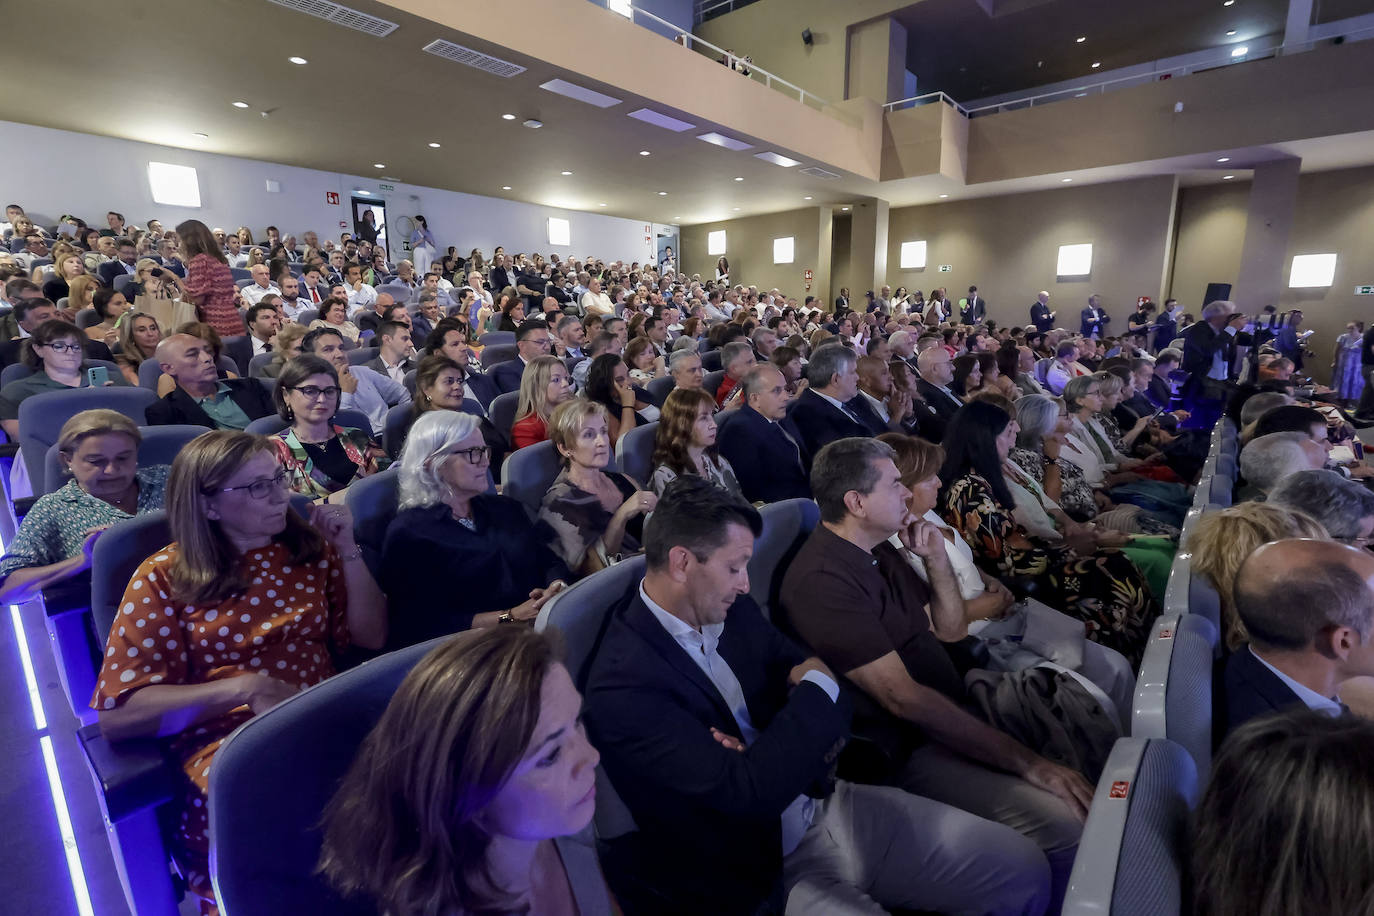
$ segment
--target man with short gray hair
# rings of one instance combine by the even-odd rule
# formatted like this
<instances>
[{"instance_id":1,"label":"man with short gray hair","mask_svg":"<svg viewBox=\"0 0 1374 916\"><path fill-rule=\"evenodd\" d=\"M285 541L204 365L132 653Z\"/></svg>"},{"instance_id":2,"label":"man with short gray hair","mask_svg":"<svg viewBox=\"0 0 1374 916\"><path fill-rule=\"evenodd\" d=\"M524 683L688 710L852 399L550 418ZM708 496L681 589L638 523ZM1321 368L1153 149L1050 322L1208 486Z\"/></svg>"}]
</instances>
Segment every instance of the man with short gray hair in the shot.
<instances>
[{"instance_id":1,"label":"man with short gray hair","mask_svg":"<svg viewBox=\"0 0 1374 916\"><path fill-rule=\"evenodd\" d=\"M806 368L806 374L809 384L799 397L790 417L798 432L808 465L819 450L828 443L842 438L871 436L869 430L848 403L859 394L859 380L856 368L857 357L853 351L838 343L827 343L814 351Z\"/></svg>"},{"instance_id":2,"label":"man with short gray hair","mask_svg":"<svg viewBox=\"0 0 1374 916\"><path fill-rule=\"evenodd\" d=\"M811 492L806 469L798 443L801 438L786 415L790 399L783 373L771 363L759 363L745 373L739 384L742 403L730 421L721 425L716 439L720 452L736 469L736 476L745 498L751 502L769 503L791 498L810 498Z\"/></svg>"},{"instance_id":3,"label":"man with short gray hair","mask_svg":"<svg viewBox=\"0 0 1374 916\"><path fill-rule=\"evenodd\" d=\"M1365 487L1330 470L1303 470L1287 475L1271 490L1267 500L1270 504L1309 515L1322 524L1333 539L1362 548L1368 546L1374 533L1374 494Z\"/></svg>"},{"instance_id":4,"label":"man with short gray hair","mask_svg":"<svg viewBox=\"0 0 1374 916\"><path fill-rule=\"evenodd\" d=\"M1305 434L1297 432L1276 432L1253 439L1241 450L1239 458L1240 470L1248 486L1242 490L1243 498L1264 499L1285 477L1302 470L1320 470L1325 466L1326 449Z\"/></svg>"},{"instance_id":5,"label":"man with short gray hair","mask_svg":"<svg viewBox=\"0 0 1374 916\"><path fill-rule=\"evenodd\" d=\"M1183 335L1182 369L1190 375L1182 393L1191 416L1189 425L1209 430L1220 416L1225 402L1231 390L1230 381L1237 343L1237 335L1246 318L1232 301L1218 300L1207 304L1202 311L1202 319L1187 328Z\"/></svg>"}]
</instances>

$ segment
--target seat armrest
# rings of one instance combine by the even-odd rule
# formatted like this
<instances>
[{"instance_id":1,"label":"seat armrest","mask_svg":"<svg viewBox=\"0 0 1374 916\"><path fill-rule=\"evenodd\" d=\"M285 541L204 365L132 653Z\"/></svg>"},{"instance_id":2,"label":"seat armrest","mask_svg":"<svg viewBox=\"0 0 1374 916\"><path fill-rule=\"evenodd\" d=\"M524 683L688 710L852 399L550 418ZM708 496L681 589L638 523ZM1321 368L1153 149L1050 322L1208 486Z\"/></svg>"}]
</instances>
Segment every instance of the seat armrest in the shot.
<instances>
[{"instance_id":1,"label":"seat armrest","mask_svg":"<svg viewBox=\"0 0 1374 916\"><path fill-rule=\"evenodd\" d=\"M176 794L173 769L161 745L155 740L138 740L111 742L103 735L97 723L78 729L78 737L92 772L104 798L105 812L112 823L145 809L170 801Z\"/></svg>"},{"instance_id":2,"label":"seat armrest","mask_svg":"<svg viewBox=\"0 0 1374 916\"><path fill-rule=\"evenodd\" d=\"M70 579L52 584L41 592L46 613L49 617L80 610L89 610L91 601L91 581L89 569Z\"/></svg>"}]
</instances>

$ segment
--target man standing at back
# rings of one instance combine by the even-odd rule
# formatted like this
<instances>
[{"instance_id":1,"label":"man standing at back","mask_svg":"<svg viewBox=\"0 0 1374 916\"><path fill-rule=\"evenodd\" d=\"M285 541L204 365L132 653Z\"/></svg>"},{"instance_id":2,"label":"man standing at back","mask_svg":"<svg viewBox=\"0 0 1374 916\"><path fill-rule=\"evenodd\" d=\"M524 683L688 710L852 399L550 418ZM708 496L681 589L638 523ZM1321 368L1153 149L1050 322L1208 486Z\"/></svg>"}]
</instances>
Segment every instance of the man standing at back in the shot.
<instances>
[{"instance_id":1,"label":"man standing at back","mask_svg":"<svg viewBox=\"0 0 1374 916\"><path fill-rule=\"evenodd\" d=\"M1055 318L1057 313L1049 309L1048 304L1050 297L1049 291L1041 291L1038 295L1036 301L1030 307L1030 321L1042 333L1046 333L1053 329Z\"/></svg>"},{"instance_id":2,"label":"man standing at back","mask_svg":"<svg viewBox=\"0 0 1374 916\"><path fill-rule=\"evenodd\" d=\"M1233 302L1219 299L1203 307L1201 320L1188 327L1184 333L1184 344L1181 369L1188 374L1183 393L1186 407L1191 415L1191 426L1210 429L1220 417L1225 402L1230 392L1229 381L1234 360L1237 334L1246 319Z\"/></svg>"},{"instance_id":3,"label":"man standing at back","mask_svg":"<svg viewBox=\"0 0 1374 916\"><path fill-rule=\"evenodd\" d=\"M895 908L984 913L1042 913L1048 896L1048 874L1039 851L1012 830L892 788L856 785L833 779L833 764L848 734L849 709L826 665L806 655L767 622L749 596L748 564L763 521L751 507L701 477L685 476L670 483L645 529L646 574L615 608L590 669L585 691L588 728L611 781L632 812L639 830L608 849L608 872L614 875L626 864L662 896L649 909L665 915L788 913L798 916L873 913Z\"/></svg>"}]
</instances>

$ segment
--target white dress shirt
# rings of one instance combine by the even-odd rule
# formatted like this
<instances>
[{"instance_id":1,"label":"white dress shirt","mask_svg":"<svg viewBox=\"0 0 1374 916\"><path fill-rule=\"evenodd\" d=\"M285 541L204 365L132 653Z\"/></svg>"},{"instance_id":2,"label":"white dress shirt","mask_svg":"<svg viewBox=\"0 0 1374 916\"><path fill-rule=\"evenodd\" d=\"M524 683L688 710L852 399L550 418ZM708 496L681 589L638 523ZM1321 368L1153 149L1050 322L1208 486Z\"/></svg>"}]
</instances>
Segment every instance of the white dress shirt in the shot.
<instances>
[{"instance_id":1,"label":"white dress shirt","mask_svg":"<svg viewBox=\"0 0 1374 916\"><path fill-rule=\"evenodd\" d=\"M391 407L411 402L411 395L403 385L376 371L363 366L351 366L350 371L358 383L355 392L341 392L339 408L359 410L368 416L374 435L381 436L384 431L386 415Z\"/></svg>"},{"instance_id":2,"label":"white dress shirt","mask_svg":"<svg viewBox=\"0 0 1374 916\"><path fill-rule=\"evenodd\" d=\"M746 748L759 738L759 731L752 723L740 682L717 650L724 623L709 624L698 630L659 606L647 595L641 579L638 593L650 611L667 632L701 670L716 688L735 719ZM784 857L797 847L816 815L816 800L800 794L782 814L782 850ZM810 670L801 679L821 688L834 703L838 698L838 686L833 679L818 671Z\"/></svg>"},{"instance_id":3,"label":"white dress shirt","mask_svg":"<svg viewBox=\"0 0 1374 916\"><path fill-rule=\"evenodd\" d=\"M351 319L360 311L375 304L377 295L375 289L370 285L362 283L356 291L345 284L348 294L348 301L349 305L347 315Z\"/></svg>"},{"instance_id":4,"label":"white dress shirt","mask_svg":"<svg viewBox=\"0 0 1374 916\"><path fill-rule=\"evenodd\" d=\"M263 287L255 283L251 283L241 289L241 295L246 307L250 308L258 303L261 299L270 294L275 294L280 295L280 291L275 284L269 283L268 287Z\"/></svg>"}]
</instances>

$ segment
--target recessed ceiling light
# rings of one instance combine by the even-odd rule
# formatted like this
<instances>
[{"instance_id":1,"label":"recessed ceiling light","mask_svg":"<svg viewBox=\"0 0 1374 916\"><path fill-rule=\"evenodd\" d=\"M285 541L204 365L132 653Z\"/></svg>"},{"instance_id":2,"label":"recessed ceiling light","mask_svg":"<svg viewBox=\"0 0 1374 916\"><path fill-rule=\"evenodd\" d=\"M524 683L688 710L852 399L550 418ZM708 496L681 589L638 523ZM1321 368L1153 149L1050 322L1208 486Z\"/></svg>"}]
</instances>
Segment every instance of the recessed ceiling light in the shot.
<instances>
[{"instance_id":1,"label":"recessed ceiling light","mask_svg":"<svg viewBox=\"0 0 1374 916\"><path fill-rule=\"evenodd\" d=\"M752 148L751 144L731 138L715 132L709 132L698 136L697 139L719 146L733 150L738 151L746 150Z\"/></svg>"},{"instance_id":2,"label":"recessed ceiling light","mask_svg":"<svg viewBox=\"0 0 1374 916\"><path fill-rule=\"evenodd\" d=\"M374 168L381 169L387 168L384 163L374 163Z\"/></svg>"},{"instance_id":3,"label":"recessed ceiling light","mask_svg":"<svg viewBox=\"0 0 1374 916\"><path fill-rule=\"evenodd\" d=\"M564 176L570 176L574 173L571 171L563 170L565 171L561 171L561 175Z\"/></svg>"},{"instance_id":4,"label":"recessed ceiling light","mask_svg":"<svg viewBox=\"0 0 1374 916\"><path fill-rule=\"evenodd\" d=\"M847 206L843 206L841 209L844 211L849 211L851 207Z\"/></svg>"},{"instance_id":5,"label":"recessed ceiling light","mask_svg":"<svg viewBox=\"0 0 1374 916\"><path fill-rule=\"evenodd\" d=\"M1225 32L1226 36L1233 36L1237 34L1237 30L1232 29Z\"/></svg>"},{"instance_id":6,"label":"recessed ceiling light","mask_svg":"<svg viewBox=\"0 0 1374 916\"><path fill-rule=\"evenodd\" d=\"M542 122L536 119L528 119L522 122L522 125L530 129L537 129L542 128L543 124Z\"/></svg>"},{"instance_id":7,"label":"recessed ceiling light","mask_svg":"<svg viewBox=\"0 0 1374 916\"><path fill-rule=\"evenodd\" d=\"M658 196L667 196L668 192L664 191L661 191L657 192Z\"/></svg>"},{"instance_id":8,"label":"recessed ceiling light","mask_svg":"<svg viewBox=\"0 0 1374 916\"><path fill-rule=\"evenodd\" d=\"M1086 36L1081 36L1076 39L1076 43L1082 43L1086 41Z\"/></svg>"},{"instance_id":9,"label":"recessed ceiling light","mask_svg":"<svg viewBox=\"0 0 1374 916\"><path fill-rule=\"evenodd\" d=\"M673 219L678 220L679 220L682 218L679 214L678 216L674 216Z\"/></svg>"},{"instance_id":10,"label":"recessed ceiling light","mask_svg":"<svg viewBox=\"0 0 1374 916\"><path fill-rule=\"evenodd\" d=\"M562 79L554 79L540 84L540 88L589 104L599 107L606 108L618 105L622 100L570 82Z\"/></svg>"},{"instance_id":11,"label":"recessed ceiling light","mask_svg":"<svg viewBox=\"0 0 1374 916\"><path fill-rule=\"evenodd\" d=\"M441 144L438 142L431 142L427 145L431 148L437 149L441 147Z\"/></svg>"},{"instance_id":12,"label":"recessed ceiling light","mask_svg":"<svg viewBox=\"0 0 1374 916\"><path fill-rule=\"evenodd\" d=\"M1223 7L1228 7L1234 4L1235 0L1224 0L1223 4L1222 2Z\"/></svg>"},{"instance_id":13,"label":"recessed ceiling light","mask_svg":"<svg viewBox=\"0 0 1374 916\"><path fill-rule=\"evenodd\" d=\"M598 204L599 207L605 207L608 205L607 204L603 202Z\"/></svg>"},{"instance_id":14,"label":"recessed ceiling light","mask_svg":"<svg viewBox=\"0 0 1374 916\"><path fill-rule=\"evenodd\" d=\"M673 117L647 108L642 108L628 113L627 116L631 117L646 123L676 132L680 132L694 128L694 124Z\"/></svg>"},{"instance_id":15,"label":"recessed ceiling light","mask_svg":"<svg viewBox=\"0 0 1374 916\"><path fill-rule=\"evenodd\" d=\"M802 199L809 201L813 199L811 196L806 196Z\"/></svg>"},{"instance_id":16,"label":"recessed ceiling light","mask_svg":"<svg viewBox=\"0 0 1374 916\"><path fill-rule=\"evenodd\" d=\"M737 182L740 182L744 180L743 177L738 177L738 176L733 179L733 180Z\"/></svg>"},{"instance_id":17,"label":"recessed ceiling light","mask_svg":"<svg viewBox=\"0 0 1374 916\"><path fill-rule=\"evenodd\" d=\"M1224 177L1223 175L1223 180L1230 180L1234 179L1235 175L1225 175Z\"/></svg>"},{"instance_id":18,"label":"recessed ceiling light","mask_svg":"<svg viewBox=\"0 0 1374 916\"><path fill-rule=\"evenodd\" d=\"M1099 62L1094 62L1091 64L1091 68L1095 69L1100 68L1101 64L1100 60Z\"/></svg>"},{"instance_id":19,"label":"recessed ceiling light","mask_svg":"<svg viewBox=\"0 0 1374 916\"><path fill-rule=\"evenodd\" d=\"M651 155L651 152L647 150L640 150L639 155L643 156L647 156Z\"/></svg>"},{"instance_id":20,"label":"recessed ceiling light","mask_svg":"<svg viewBox=\"0 0 1374 916\"><path fill-rule=\"evenodd\" d=\"M738 212L742 208L736 207L733 208L733 211Z\"/></svg>"},{"instance_id":21,"label":"recessed ceiling light","mask_svg":"<svg viewBox=\"0 0 1374 916\"><path fill-rule=\"evenodd\" d=\"M371 196L371 192L367 190L359 190L355 192L363 196Z\"/></svg>"},{"instance_id":22,"label":"recessed ceiling light","mask_svg":"<svg viewBox=\"0 0 1374 916\"><path fill-rule=\"evenodd\" d=\"M1248 52L1248 46L1240 46L1231 51L1231 58L1237 58L1245 56Z\"/></svg>"},{"instance_id":23,"label":"recessed ceiling light","mask_svg":"<svg viewBox=\"0 0 1374 916\"><path fill-rule=\"evenodd\" d=\"M305 65L309 62L305 58L297 56L288 57L288 61L296 65Z\"/></svg>"},{"instance_id":24,"label":"recessed ceiling light","mask_svg":"<svg viewBox=\"0 0 1374 916\"><path fill-rule=\"evenodd\" d=\"M800 161L769 151L755 154L755 157L787 169L800 164Z\"/></svg>"},{"instance_id":25,"label":"recessed ceiling light","mask_svg":"<svg viewBox=\"0 0 1374 916\"><path fill-rule=\"evenodd\" d=\"M516 115L511 113L504 113L500 116L505 120L515 120Z\"/></svg>"},{"instance_id":26,"label":"recessed ceiling light","mask_svg":"<svg viewBox=\"0 0 1374 916\"><path fill-rule=\"evenodd\" d=\"M1074 180L1071 178L1064 178L1060 180L1063 183L1070 183Z\"/></svg>"},{"instance_id":27,"label":"recessed ceiling light","mask_svg":"<svg viewBox=\"0 0 1374 916\"><path fill-rule=\"evenodd\" d=\"M949 194L940 194L939 197L940 199L944 199L948 198Z\"/></svg>"},{"instance_id":28,"label":"recessed ceiling light","mask_svg":"<svg viewBox=\"0 0 1374 916\"><path fill-rule=\"evenodd\" d=\"M512 189L511 186L502 186L502 190L506 191L510 191Z\"/></svg>"},{"instance_id":29,"label":"recessed ceiling light","mask_svg":"<svg viewBox=\"0 0 1374 916\"><path fill-rule=\"evenodd\" d=\"M208 134L201 132L194 132L193 136L200 139L208 139Z\"/></svg>"},{"instance_id":30,"label":"recessed ceiling light","mask_svg":"<svg viewBox=\"0 0 1374 916\"><path fill-rule=\"evenodd\" d=\"M236 108L245 109L249 107L247 102L242 101L235 101L231 104Z\"/></svg>"},{"instance_id":31,"label":"recessed ceiling light","mask_svg":"<svg viewBox=\"0 0 1374 916\"><path fill-rule=\"evenodd\" d=\"M1230 157L1220 157L1215 161L1219 163L1224 163L1230 161Z\"/></svg>"}]
</instances>

